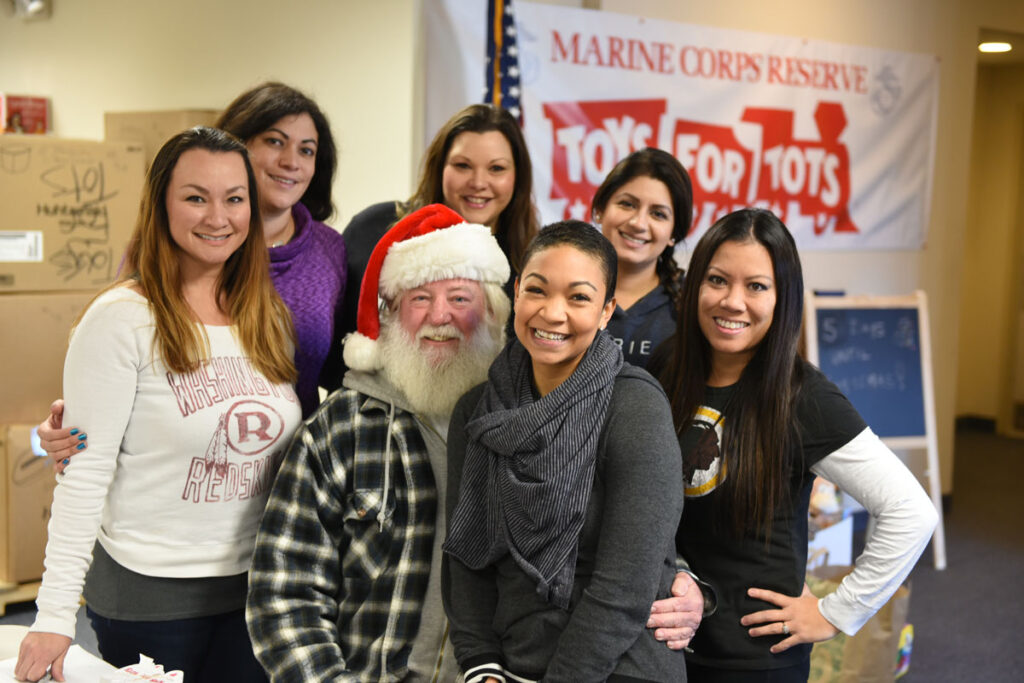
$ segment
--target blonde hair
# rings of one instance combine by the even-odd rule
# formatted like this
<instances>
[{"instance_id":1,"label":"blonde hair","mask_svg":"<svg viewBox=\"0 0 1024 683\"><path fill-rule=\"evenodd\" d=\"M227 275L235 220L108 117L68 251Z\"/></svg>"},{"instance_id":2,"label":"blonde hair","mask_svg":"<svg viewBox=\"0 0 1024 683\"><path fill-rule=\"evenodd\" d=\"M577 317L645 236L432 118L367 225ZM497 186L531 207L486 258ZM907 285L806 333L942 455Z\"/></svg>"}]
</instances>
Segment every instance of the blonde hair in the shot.
<instances>
[{"instance_id":1,"label":"blonde hair","mask_svg":"<svg viewBox=\"0 0 1024 683\"><path fill-rule=\"evenodd\" d=\"M206 127L196 127L174 136L162 146L148 172L137 221L125 255L120 278L102 291L130 283L138 288L148 301L155 321L155 341L165 365L174 372L183 373L198 369L210 357L209 342L204 327L196 322L183 294L179 261L180 249L170 235L166 197L173 170L183 153L192 149L201 149L216 153L238 153L244 161L248 178L250 213L249 231L245 241L225 262L217 287L218 301L223 301L234 333L253 367L271 381L277 383L294 383L297 375L291 355L296 340L290 312L274 288L269 275L269 256L265 245L254 174L244 144L226 132Z\"/></svg>"}]
</instances>

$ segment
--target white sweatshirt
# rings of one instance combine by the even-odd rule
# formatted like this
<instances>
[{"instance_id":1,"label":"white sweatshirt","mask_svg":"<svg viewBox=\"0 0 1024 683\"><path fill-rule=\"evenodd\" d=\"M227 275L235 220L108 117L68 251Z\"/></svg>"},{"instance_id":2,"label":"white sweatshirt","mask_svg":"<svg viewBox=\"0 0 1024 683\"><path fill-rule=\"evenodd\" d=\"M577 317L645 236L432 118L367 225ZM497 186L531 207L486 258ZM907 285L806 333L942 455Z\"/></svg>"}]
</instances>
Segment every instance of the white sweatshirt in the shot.
<instances>
[{"instance_id":1,"label":"white sweatshirt","mask_svg":"<svg viewBox=\"0 0 1024 683\"><path fill-rule=\"evenodd\" d=\"M88 437L88 448L72 458L55 490L42 586L37 600L39 611L32 630L58 633L73 637L79 598L96 539L120 565L141 574L177 578L227 576L247 572L260 518L281 459L300 420L300 405L290 384L274 385L253 369L229 326L204 326L210 343L210 361L196 371L182 375L171 373L156 355L154 339L155 324L146 299L128 288L116 288L95 299L72 336L64 367L65 424L78 426Z\"/></svg>"}]
</instances>

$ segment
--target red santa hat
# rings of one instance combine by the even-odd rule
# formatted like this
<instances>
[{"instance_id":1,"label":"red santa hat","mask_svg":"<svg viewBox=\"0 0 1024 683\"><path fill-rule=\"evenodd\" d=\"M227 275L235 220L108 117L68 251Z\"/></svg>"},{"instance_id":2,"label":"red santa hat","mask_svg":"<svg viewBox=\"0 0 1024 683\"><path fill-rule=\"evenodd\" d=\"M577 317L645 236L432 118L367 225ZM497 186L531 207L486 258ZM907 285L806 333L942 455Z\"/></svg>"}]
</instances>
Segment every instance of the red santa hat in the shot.
<instances>
[{"instance_id":1,"label":"red santa hat","mask_svg":"<svg viewBox=\"0 0 1024 683\"><path fill-rule=\"evenodd\" d=\"M357 314L357 331L346 338L344 346L344 360L350 368L371 372L380 368L379 340L380 330L380 299L393 300L403 291L440 280L462 278L502 285L508 280L510 272L508 261L488 227L465 222L459 214L442 204L433 204L413 212L396 223L380 240L372 252L362 281Z\"/></svg>"}]
</instances>

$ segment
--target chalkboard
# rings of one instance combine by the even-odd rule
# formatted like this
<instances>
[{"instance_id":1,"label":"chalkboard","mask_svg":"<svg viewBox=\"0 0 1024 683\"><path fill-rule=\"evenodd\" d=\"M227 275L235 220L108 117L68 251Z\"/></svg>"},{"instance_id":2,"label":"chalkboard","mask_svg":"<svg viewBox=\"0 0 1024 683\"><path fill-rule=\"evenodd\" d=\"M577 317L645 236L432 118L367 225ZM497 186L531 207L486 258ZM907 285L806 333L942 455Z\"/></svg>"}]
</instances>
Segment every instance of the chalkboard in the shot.
<instances>
[{"instance_id":1,"label":"chalkboard","mask_svg":"<svg viewBox=\"0 0 1024 683\"><path fill-rule=\"evenodd\" d=\"M923 448L927 450L927 476L931 499L939 515L939 521L932 542L936 569L945 569L946 559L941 504L941 492L927 304L924 292L918 291L911 295L883 297L861 296L816 296L809 294L806 298L806 346L808 360L819 367L850 400L872 430L892 449Z\"/></svg>"},{"instance_id":2,"label":"chalkboard","mask_svg":"<svg viewBox=\"0 0 1024 683\"><path fill-rule=\"evenodd\" d=\"M853 404L874 432L881 437L926 436L926 430L919 315L917 307L899 308L830 308L828 301L818 298L816 324L819 367Z\"/></svg>"}]
</instances>

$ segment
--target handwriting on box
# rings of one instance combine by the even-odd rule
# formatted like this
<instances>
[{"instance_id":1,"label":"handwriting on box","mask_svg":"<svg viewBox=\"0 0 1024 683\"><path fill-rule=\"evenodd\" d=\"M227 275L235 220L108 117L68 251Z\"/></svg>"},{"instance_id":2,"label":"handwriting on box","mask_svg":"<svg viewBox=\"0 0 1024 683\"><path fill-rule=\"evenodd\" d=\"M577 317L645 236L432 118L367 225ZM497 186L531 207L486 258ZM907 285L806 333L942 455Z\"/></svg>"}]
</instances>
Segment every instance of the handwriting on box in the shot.
<instances>
[{"instance_id":1,"label":"handwriting on box","mask_svg":"<svg viewBox=\"0 0 1024 683\"><path fill-rule=\"evenodd\" d=\"M50 139L18 143L0 139L0 200L5 209L0 221L0 234L6 235L7 248L0 250L0 260L13 277L12 286L25 290L54 288L47 283L62 283L55 288L89 288L109 282L116 274L122 253L133 226L141 180L141 157L124 145ZM42 236L42 258L38 249L27 248Z\"/></svg>"}]
</instances>

